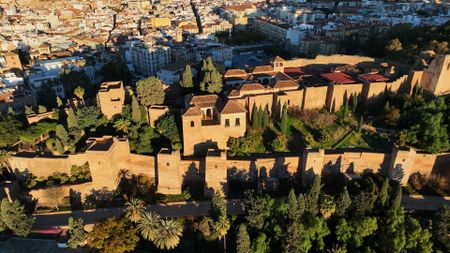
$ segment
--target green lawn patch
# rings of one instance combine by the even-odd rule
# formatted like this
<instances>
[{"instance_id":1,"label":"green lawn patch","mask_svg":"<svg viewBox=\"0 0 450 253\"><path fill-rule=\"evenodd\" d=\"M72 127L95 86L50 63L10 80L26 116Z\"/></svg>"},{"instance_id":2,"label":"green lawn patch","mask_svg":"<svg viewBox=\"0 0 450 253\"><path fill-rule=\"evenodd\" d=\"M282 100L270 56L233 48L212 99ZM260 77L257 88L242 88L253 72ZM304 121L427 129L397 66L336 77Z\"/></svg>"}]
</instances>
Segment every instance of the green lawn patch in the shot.
<instances>
[{"instance_id":1,"label":"green lawn patch","mask_svg":"<svg viewBox=\"0 0 450 253\"><path fill-rule=\"evenodd\" d=\"M368 131L362 130L361 133L353 132L334 147L339 148L355 147L358 148L368 148L378 150L385 150L390 149L391 145L389 139L384 136L374 133Z\"/></svg>"},{"instance_id":2,"label":"green lawn patch","mask_svg":"<svg viewBox=\"0 0 450 253\"><path fill-rule=\"evenodd\" d=\"M56 121L41 121L39 122L31 125L25 129L20 132L19 137L22 142L30 144L34 144L39 137L44 134L48 133L52 131L55 131L57 123Z\"/></svg>"}]
</instances>

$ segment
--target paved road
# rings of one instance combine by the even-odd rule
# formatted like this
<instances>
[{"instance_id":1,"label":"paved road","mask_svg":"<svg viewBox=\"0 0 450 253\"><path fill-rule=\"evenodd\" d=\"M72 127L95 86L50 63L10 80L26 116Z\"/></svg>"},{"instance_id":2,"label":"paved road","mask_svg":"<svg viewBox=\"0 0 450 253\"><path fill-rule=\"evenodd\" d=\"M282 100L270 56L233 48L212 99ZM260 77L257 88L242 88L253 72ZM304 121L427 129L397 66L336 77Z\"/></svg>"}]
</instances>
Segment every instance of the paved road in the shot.
<instances>
[{"instance_id":1,"label":"paved road","mask_svg":"<svg viewBox=\"0 0 450 253\"><path fill-rule=\"evenodd\" d=\"M63 212L43 214L35 214L36 220L34 227L37 228L45 228L67 226L68 217L83 218L86 224L92 224L101 219L108 217L115 216L117 217L122 215L124 211L123 207L117 208L109 208L84 211ZM164 204L150 205L146 209L157 212L163 217L196 216L203 216L208 214L210 203L209 201L193 201L189 202L184 202ZM414 210L436 210L445 205L450 205L450 197L426 197L415 195L417 196L403 196L402 205L405 209ZM228 210L229 214L243 214L241 200L230 200L228 203Z\"/></svg>"},{"instance_id":2,"label":"paved road","mask_svg":"<svg viewBox=\"0 0 450 253\"><path fill-rule=\"evenodd\" d=\"M124 207L118 207L116 208L108 208L85 211L61 212L42 214L35 214L36 220L34 226L36 228L46 228L64 226L68 226L68 217L82 218L86 224L91 224L103 218L114 216L119 217L124 213ZM163 217L195 216L204 216L208 214L210 203L209 201L192 201L188 202L184 202L164 204L150 205L146 209L159 213ZM228 210L229 214L240 214L243 212L240 200L230 200L228 203Z\"/></svg>"}]
</instances>

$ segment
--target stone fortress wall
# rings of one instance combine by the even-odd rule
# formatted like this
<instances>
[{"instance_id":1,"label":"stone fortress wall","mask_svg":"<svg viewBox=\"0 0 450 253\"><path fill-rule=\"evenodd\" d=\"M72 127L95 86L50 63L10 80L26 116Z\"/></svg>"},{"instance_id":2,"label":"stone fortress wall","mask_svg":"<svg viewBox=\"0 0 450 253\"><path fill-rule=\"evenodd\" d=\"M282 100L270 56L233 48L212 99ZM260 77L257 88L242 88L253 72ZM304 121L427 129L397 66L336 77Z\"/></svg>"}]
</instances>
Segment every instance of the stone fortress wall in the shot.
<instances>
[{"instance_id":1,"label":"stone fortress wall","mask_svg":"<svg viewBox=\"0 0 450 253\"><path fill-rule=\"evenodd\" d=\"M145 175L157 183L158 192L164 194L180 194L185 186L190 184L205 185L205 194L209 195L214 190L227 192L229 179L246 180L255 180L261 176L275 183L282 179L301 175L302 180L309 181L314 174L320 174L329 171L351 174L360 174L367 170L379 172L399 181L403 184L407 183L409 176L417 172L427 175L437 172L450 178L450 154L446 153L434 155L417 153L414 149L404 149L394 148L391 153L384 153L365 151L354 149L337 150L307 149L301 154L295 155L267 155L263 157L229 158L224 150L209 150L205 157L182 157L179 151L173 151L165 149L155 156L148 156L131 154L126 146L128 142L123 139L105 137L97 141L114 140L107 151L99 147L92 146L85 153L60 157L39 157L27 158L16 156L10 157L10 163L14 171L18 174L27 171L38 177L45 177L57 172L64 172L70 174L71 165L89 163L93 182L71 186L63 186L64 194L69 194L71 189L86 195L93 190L116 190L121 170L126 170L129 176L134 175ZM45 191L38 190L31 193L35 197L39 197L39 204L47 203Z\"/></svg>"},{"instance_id":2,"label":"stone fortress wall","mask_svg":"<svg viewBox=\"0 0 450 253\"><path fill-rule=\"evenodd\" d=\"M10 164L17 175L27 171L38 177L47 177L56 172L69 173L72 164L81 165L88 161L92 176L92 183L85 186L94 189L116 189L120 173L125 170L130 174L145 175L155 180L159 192L165 194L179 194L186 182L194 182L205 184L205 193L209 194L213 190L227 191L227 183L232 175L246 175L250 178L254 178L258 175L265 175L274 181L296 174L307 180L314 174L320 174L329 169L345 173L361 173L367 170L382 173L405 184L411 174L418 172L423 174L440 173L450 178L450 154L444 153L435 155L418 153L414 150L394 148L391 153L381 153L348 149L344 150L321 150L307 149L303 154L293 155L275 155L263 158L248 157L244 159L228 158L222 146L219 151L210 149L204 158L190 157L183 157L179 151L162 150L157 156L131 155L127 139L108 137L93 139L87 151L79 154L55 157L26 156L18 155L10 157ZM416 82L432 93L445 90L442 86L442 80L450 75L450 65L446 66L450 57L448 55L429 66L424 70L411 71L409 76L402 76L391 82L379 82L363 83L355 88L346 88L353 86L329 84L325 86L307 87L302 90L286 90L275 95L267 95L266 92L245 97L232 99L243 106L250 114L254 103L258 108L268 105L272 114L276 106L286 103L291 106L298 106L302 109L321 108L325 105L335 104L337 110L338 102L330 102L342 96L356 93L364 98L363 103L377 103L386 89L396 92L407 86L407 93ZM337 63L355 64L375 61L374 59L365 57L337 55L339 56L319 56L315 59L300 59L284 62L284 67ZM183 133L188 133L185 128L190 127L193 119L186 117L183 123ZM193 126L201 125L201 119L197 115ZM240 123L245 126L245 116L239 116L244 118ZM424 80L435 80L424 84ZM223 121L218 126L224 126ZM433 78L429 76L437 73ZM431 71L436 68L440 71ZM221 129L216 129L218 134Z\"/></svg>"}]
</instances>

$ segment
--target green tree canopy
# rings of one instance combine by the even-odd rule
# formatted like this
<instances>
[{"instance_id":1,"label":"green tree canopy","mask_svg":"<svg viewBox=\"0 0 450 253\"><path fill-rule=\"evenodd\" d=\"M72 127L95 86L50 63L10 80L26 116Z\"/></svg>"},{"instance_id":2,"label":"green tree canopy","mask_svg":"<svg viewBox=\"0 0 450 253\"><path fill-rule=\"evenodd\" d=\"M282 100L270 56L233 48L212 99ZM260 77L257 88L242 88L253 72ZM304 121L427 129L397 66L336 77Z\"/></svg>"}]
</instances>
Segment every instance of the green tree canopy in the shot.
<instances>
[{"instance_id":1,"label":"green tree canopy","mask_svg":"<svg viewBox=\"0 0 450 253\"><path fill-rule=\"evenodd\" d=\"M141 122L142 118L142 112L138 101L136 97L134 95L130 98L132 98L131 106L131 110L132 118L133 122L137 124Z\"/></svg>"},{"instance_id":2,"label":"green tree canopy","mask_svg":"<svg viewBox=\"0 0 450 253\"><path fill-rule=\"evenodd\" d=\"M241 224L238 229L237 231L236 238L236 252L239 253L251 253L252 251L251 247L251 243L249 235L245 224Z\"/></svg>"},{"instance_id":3,"label":"green tree canopy","mask_svg":"<svg viewBox=\"0 0 450 253\"><path fill-rule=\"evenodd\" d=\"M159 79L156 77L152 76L148 78L138 81L136 85L137 85L137 90L138 96L142 105L147 107L151 105L163 104L164 100L165 93L164 90L163 85Z\"/></svg>"},{"instance_id":4,"label":"green tree canopy","mask_svg":"<svg viewBox=\"0 0 450 253\"><path fill-rule=\"evenodd\" d=\"M307 211L313 215L316 215L319 211L319 201L322 184L321 186L321 179L319 175L315 175L312 184L311 184L305 197L306 211Z\"/></svg>"},{"instance_id":5,"label":"green tree canopy","mask_svg":"<svg viewBox=\"0 0 450 253\"><path fill-rule=\"evenodd\" d=\"M9 202L7 198L4 198L1 203L1 216L3 223L17 235L21 237L26 237L30 232L35 219L34 217L30 217L26 215L25 211L25 207L17 200L11 203Z\"/></svg>"},{"instance_id":6,"label":"green tree canopy","mask_svg":"<svg viewBox=\"0 0 450 253\"><path fill-rule=\"evenodd\" d=\"M19 140L19 135L20 129L22 126L20 122L18 121L13 117L9 115L0 115L0 147L4 147L9 146L13 144Z\"/></svg>"},{"instance_id":7,"label":"green tree canopy","mask_svg":"<svg viewBox=\"0 0 450 253\"><path fill-rule=\"evenodd\" d=\"M156 129L158 133L167 138L171 141L172 145L173 148L179 147L176 145L180 145L181 140L180 135L178 128L176 124L174 115L172 115L168 114L161 119L157 122Z\"/></svg>"},{"instance_id":8,"label":"green tree canopy","mask_svg":"<svg viewBox=\"0 0 450 253\"><path fill-rule=\"evenodd\" d=\"M76 248L78 247L85 242L86 238L86 233L84 229L84 222L81 218L77 219L70 217L69 220L69 226L68 231L69 235L68 246L71 248Z\"/></svg>"},{"instance_id":9,"label":"green tree canopy","mask_svg":"<svg viewBox=\"0 0 450 253\"><path fill-rule=\"evenodd\" d=\"M181 73L180 83L181 87L186 88L190 88L194 87L192 73L191 66L188 64L187 64L182 74Z\"/></svg>"},{"instance_id":10,"label":"green tree canopy","mask_svg":"<svg viewBox=\"0 0 450 253\"><path fill-rule=\"evenodd\" d=\"M95 224L93 230L88 234L87 239L87 244L91 247L99 250L104 253L121 253L131 251L135 248L138 241L139 241L139 237L136 235L137 229L134 227L123 218L108 218L102 221Z\"/></svg>"},{"instance_id":11,"label":"green tree canopy","mask_svg":"<svg viewBox=\"0 0 450 253\"><path fill-rule=\"evenodd\" d=\"M339 217L343 217L344 216L351 205L351 199L346 186L340 194L336 202L336 210L335 215Z\"/></svg>"}]
</instances>

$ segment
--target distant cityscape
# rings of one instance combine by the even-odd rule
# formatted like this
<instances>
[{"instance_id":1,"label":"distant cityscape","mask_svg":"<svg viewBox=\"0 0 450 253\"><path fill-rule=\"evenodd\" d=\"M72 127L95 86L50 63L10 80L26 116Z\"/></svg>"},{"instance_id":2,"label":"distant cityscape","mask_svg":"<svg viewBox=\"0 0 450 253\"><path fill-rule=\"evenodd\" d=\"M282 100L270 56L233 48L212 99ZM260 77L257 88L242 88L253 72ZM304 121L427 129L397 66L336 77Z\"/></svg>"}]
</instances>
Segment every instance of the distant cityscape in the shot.
<instances>
[{"instance_id":1,"label":"distant cityscape","mask_svg":"<svg viewBox=\"0 0 450 253\"><path fill-rule=\"evenodd\" d=\"M0 0L0 252L233 252L242 253L287 252L446 252L450 251L450 67L450 1L310 0Z\"/></svg>"}]
</instances>

